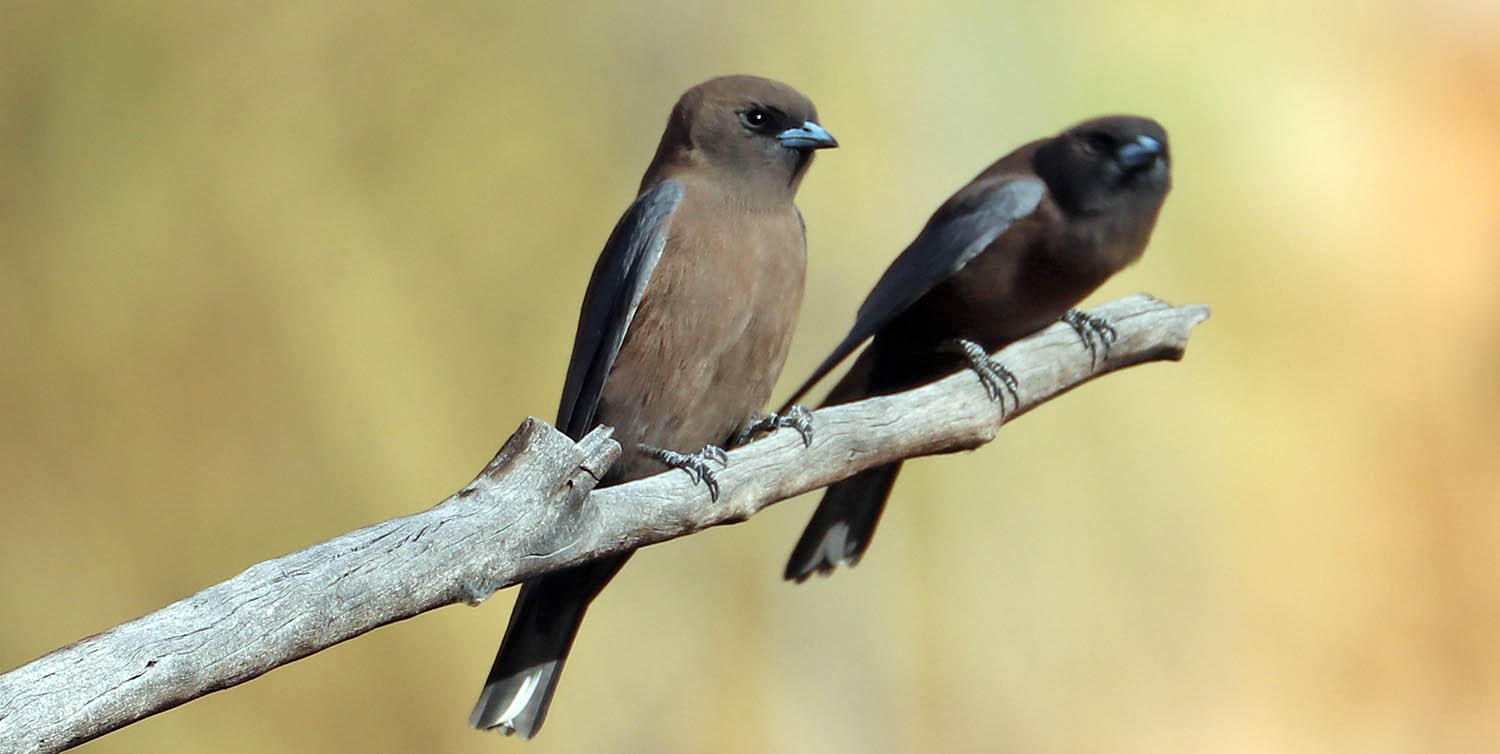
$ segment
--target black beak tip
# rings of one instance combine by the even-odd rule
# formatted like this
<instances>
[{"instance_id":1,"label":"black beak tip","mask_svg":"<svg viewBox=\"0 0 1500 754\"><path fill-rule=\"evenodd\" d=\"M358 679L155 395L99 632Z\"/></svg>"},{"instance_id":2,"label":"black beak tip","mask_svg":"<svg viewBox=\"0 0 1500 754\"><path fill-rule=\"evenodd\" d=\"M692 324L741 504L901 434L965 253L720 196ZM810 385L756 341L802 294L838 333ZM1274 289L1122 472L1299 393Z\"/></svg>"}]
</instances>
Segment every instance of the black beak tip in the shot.
<instances>
[{"instance_id":1,"label":"black beak tip","mask_svg":"<svg viewBox=\"0 0 1500 754\"><path fill-rule=\"evenodd\" d=\"M836 148L838 144L837 140L819 124L808 120L800 126L788 129L776 135L781 145L789 149L806 150L813 150L831 148Z\"/></svg>"},{"instance_id":2,"label":"black beak tip","mask_svg":"<svg viewBox=\"0 0 1500 754\"><path fill-rule=\"evenodd\" d=\"M1149 136L1141 135L1121 146L1117 153L1120 163L1130 170L1136 170L1149 166L1165 155L1165 147L1161 142Z\"/></svg>"}]
</instances>

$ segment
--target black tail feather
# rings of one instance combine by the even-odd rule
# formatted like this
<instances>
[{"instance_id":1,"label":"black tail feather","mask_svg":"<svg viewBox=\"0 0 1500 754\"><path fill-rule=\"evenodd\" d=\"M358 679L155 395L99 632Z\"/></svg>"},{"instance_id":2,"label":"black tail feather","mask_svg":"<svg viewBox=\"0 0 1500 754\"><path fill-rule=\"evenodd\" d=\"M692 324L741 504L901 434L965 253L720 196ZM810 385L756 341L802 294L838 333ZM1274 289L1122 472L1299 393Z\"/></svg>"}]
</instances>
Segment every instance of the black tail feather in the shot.
<instances>
[{"instance_id":1,"label":"black tail feather","mask_svg":"<svg viewBox=\"0 0 1500 754\"><path fill-rule=\"evenodd\" d=\"M472 728L483 730L495 730L529 739L541 728L565 662L589 604L628 559L628 555L594 562L569 570L545 575L524 584L513 610L505 636L469 721Z\"/></svg>"},{"instance_id":2,"label":"black tail feather","mask_svg":"<svg viewBox=\"0 0 1500 754\"><path fill-rule=\"evenodd\" d=\"M868 547L901 464L898 462L869 469L830 486L791 554L783 577L800 583L815 573L828 576L841 562L854 566Z\"/></svg>"}]
</instances>

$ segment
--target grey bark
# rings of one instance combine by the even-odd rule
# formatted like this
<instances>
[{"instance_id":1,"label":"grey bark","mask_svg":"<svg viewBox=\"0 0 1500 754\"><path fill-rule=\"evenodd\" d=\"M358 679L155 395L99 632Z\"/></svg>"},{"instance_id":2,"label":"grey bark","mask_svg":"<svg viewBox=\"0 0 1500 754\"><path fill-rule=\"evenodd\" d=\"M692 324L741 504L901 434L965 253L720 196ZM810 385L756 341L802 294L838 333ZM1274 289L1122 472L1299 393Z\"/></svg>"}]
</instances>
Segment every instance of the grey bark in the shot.
<instances>
[{"instance_id":1,"label":"grey bark","mask_svg":"<svg viewBox=\"0 0 1500 754\"><path fill-rule=\"evenodd\" d=\"M477 604L500 589L553 570L745 519L772 504L893 460L972 449L991 440L1001 424L1097 376L1142 362L1181 359L1193 327L1208 317L1207 307L1174 307L1147 296L1134 296L1091 311L1113 324L1118 336L1106 358L1095 359L1072 329L1060 323L1009 347L996 355L1019 379L1019 406L990 400L973 373L965 371L916 390L816 411L812 445L804 448L797 432L782 430L729 454L729 463L717 476L723 493L717 502L679 470L589 493L620 449L601 426L576 444L540 419L527 419L474 481L441 503L421 513L376 524L297 552L254 565L238 575L141 618L70 644L0 677L0 752L57 752L211 692L232 686L388 623L458 602Z\"/></svg>"}]
</instances>

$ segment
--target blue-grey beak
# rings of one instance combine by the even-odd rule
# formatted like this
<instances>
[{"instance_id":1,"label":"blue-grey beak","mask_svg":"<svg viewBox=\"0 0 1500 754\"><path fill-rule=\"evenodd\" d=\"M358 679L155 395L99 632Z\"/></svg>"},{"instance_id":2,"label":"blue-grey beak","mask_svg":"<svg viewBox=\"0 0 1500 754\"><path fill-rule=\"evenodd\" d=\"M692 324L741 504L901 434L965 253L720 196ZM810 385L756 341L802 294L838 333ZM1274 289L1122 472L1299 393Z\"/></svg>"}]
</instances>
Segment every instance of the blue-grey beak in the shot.
<instances>
[{"instance_id":1,"label":"blue-grey beak","mask_svg":"<svg viewBox=\"0 0 1500 754\"><path fill-rule=\"evenodd\" d=\"M1147 166L1162 155L1164 151L1161 143L1152 137L1142 135L1118 148L1117 153L1118 161L1129 170L1134 170Z\"/></svg>"},{"instance_id":2,"label":"blue-grey beak","mask_svg":"<svg viewBox=\"0 0 1500 754\"><path fill-rule=\"evenodd\" d=\"M790 149L809 150L837 147L838 143L833 136L817 123L808 120L799 127L791 128L778 133L776 137L781 145Z\"/></svg>"}]
</instances>

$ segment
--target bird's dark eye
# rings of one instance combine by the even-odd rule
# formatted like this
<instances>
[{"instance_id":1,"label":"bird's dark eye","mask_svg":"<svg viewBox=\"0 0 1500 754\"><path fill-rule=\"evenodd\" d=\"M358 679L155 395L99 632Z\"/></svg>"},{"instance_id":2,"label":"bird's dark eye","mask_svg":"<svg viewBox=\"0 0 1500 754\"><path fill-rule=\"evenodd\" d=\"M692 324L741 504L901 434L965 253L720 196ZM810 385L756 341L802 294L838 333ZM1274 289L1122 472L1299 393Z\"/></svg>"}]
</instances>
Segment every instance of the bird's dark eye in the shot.
<instances>
[{"instance_id":1,"label":"bird's dark eye","mask_svg":"<svg viewBox=\"0 0 1500 754\"><path fill-rule=\"evenodd\" d=\"M745 126L751 130L760 131L769 127L772 120L771 114L764 109L756 107L741 112L741 119Z\"/></svg>"},{"instance_id":2,"label":"bird's dark eye","mask_svg":"<svg viewBox=\"0 0 1500 754\"><path fill-rule=\"evenodd\" d=\"M1113 140L1107 135L1103 133L1096 132L1085 135L1082 143L1083 149L1088 153L1094 155L1104 154L1109 151L1113 145Z\"/></svg>"}]
</instances>

